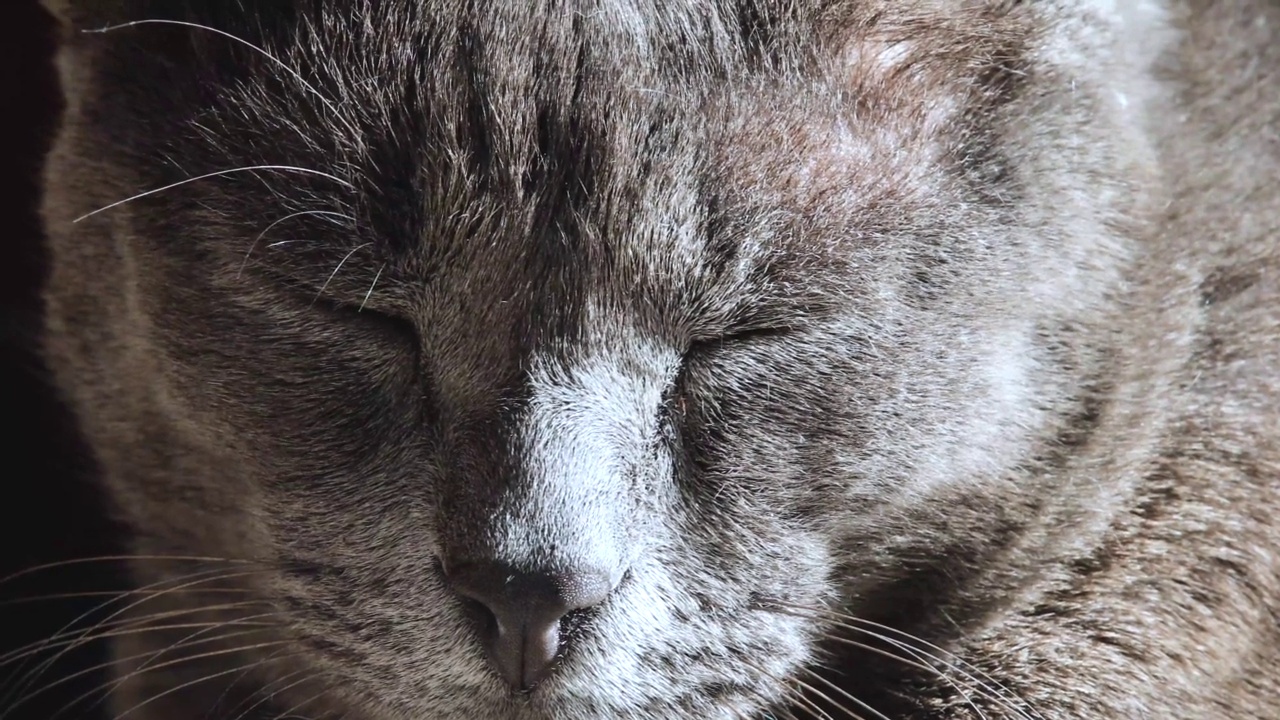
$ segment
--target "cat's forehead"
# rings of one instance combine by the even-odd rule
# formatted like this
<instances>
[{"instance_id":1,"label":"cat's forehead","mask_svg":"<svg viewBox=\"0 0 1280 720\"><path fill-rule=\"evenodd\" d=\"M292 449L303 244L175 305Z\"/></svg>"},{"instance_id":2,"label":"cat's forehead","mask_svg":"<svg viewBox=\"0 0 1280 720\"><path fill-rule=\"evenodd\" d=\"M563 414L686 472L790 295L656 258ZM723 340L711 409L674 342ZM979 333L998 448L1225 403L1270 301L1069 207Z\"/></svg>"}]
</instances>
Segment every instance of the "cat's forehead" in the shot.
<instances>
[{"instance_id":1,"label":"cat's forehead","mask_svg":"<svg viewBox=\"0 0 1280 720\"><path fill-rule=\"evenodd\" d=\"M391 43L385 34L342 39L386 67L382 76L363 78L358 70L339 70L333 82L348 105L366 108L351 124L364 155L352 160L373 172L395 166L396 177L374 176L380 188L408 179L415 183L431 216L472 224L482 214L525 215L528 224L569 225L568 213L610 236L641 216L677 225L719 210L770 212L788 206L811 211L821 197L870 175L888 188L912 168L924 176L951 151L948 125L1016 75L1016 51L1009 36L964 34L929 4L898 14L869 3L841 5L842 11L766 13L752 21L744 8L712 3L701 11L659 3L628 24L625 3L601 3L595 11L572 20L491 3L473 16L424 18L424 30ZM527 25L511 24L511 13L526 16Z\"/></svg>"},{"instance_id":2,"label":"cat's forehead","mask_svg":"<svg viewBox=\"0 0 1280 720\"><path fill-rule=\"evenodd\" d=\"M315 180L274 188L287 207L267 210L279 218L298 218L335 193L353 228L260 245L254 251L263 262L297 263L305 244L337 240L312 267L297 271L352 304L375 306L398 287L422 286L437 308L461 319L541 318L543 326L571 325L591 302L617 307L631 303L655 325L687 326L700 316L722 326L746 311L726 299L821 295L823 279L837 278L849 244L901 233L924 220L958 180L956 157L981 157L953 120L998 93L1003 76L986 70L1010 64L1003 36L966 34L931 2L898 11L881 3L837 3L822 13L797 5L782 13L753 3L655 4L629 25L623 3L601 3L593 12L561 13L506 3L479 3L466 9L386 3L345 15L331 7L283 43L266 46L290 68L301 68L303 82L264 60L221 93L219 124L199 116L198 140L243 162L333 169L342 186Z\"/></svg>"},{"instance_id":3,"label":"cat's forehead","mask_svg":"<svg viewBox=\"0 0 1280 720\"><path fill-rule=\"evenodd\" d=\"M478 163L474 157L450 156L441 165L421 167L423 186L451 176L461 187L422 199L427 208L413 246L406 249L431 295L447 297L450 304L490 305L543 318L606 308L635 316L640 321L681 335L734 324L765 306L784 304L803 296L815 303L826 279L840 276L841 251L843 224L860 202L852 183L839 197L815 187L832 181L820 177L822 161L805 155L826 150L802 145L838 142L838 117L807 112L786 117L803 119L788 126L765 98L745 92L743 97L705 94L698 109L632 100L603 122L563 130L574 148L549 159L536 150L493 155Z\"/></svg>"},{"instance_id":4,"label":"cat's forehead","mask_svg":"<svg viewBox=\"0 0 1280 720\"><path fill-rule=\"evenodd\" d=\"M943 200L956 178L945 168L948 138L928 127L931 118L889 122L858 115L859 105L824 80L803 88L776 83L687 96L680 109L644 98L616 101L613 112L562 131L569 150L550 158L541 153L536 136L527 140L532 147L483 158L454 153L418 169L424 187L449 177L458 186L423 198L426 208L413 252L426 276L474 284L477 268L490 274L491 281L529 293L582 292L606 302L623 302L613 295L660 297L696 310L720 296L774 297L808 288L817 292L825 282L845 275L842 265L856 246L927 224L930 206Z\"/></svg>"}]
</instances>

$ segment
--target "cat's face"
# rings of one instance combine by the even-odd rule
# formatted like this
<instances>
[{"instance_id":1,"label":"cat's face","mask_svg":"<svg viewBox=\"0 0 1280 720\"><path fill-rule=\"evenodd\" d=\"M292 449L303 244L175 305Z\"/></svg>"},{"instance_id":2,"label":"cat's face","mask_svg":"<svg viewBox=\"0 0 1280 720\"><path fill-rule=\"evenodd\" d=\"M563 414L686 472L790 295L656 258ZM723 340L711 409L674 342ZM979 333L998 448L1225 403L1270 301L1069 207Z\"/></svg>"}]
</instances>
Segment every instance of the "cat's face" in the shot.
<instances>
[{"instance_id":1,"label":"cat's face","mask_svg":"<svg viewBox=\"0 0 1280 720\"><path fill-rule=\"evenodd\" d=\"M846 607L904 560L929 564L1014 522L987 503L1016 492L1012 469L1036 460L1072 398L1070 376L1091 360L1071 339L1110 279L1112 207L1083 211L1070 164L1107 166L1115 150L1104 138L1061 160L1069 129L1091 112L1042 89L1026 100L1028 77L1058 71L1035 49L1035 14L956 1L777 10L732 3L532 10L519 3L325 3L241 11L236 3L165 16L158 2L72 10L79 28L162 20L75 38L65 64L71 99L69 129L51 163L51 349L123 510L151 552L247 558L271 568L237 581L283 613L295 661L330 674L329 704L360 718L738 718L780 702L820 657L821 609ZM502 614L482 606L527 600L524 588L481 601L457 579L488 563L569 586L585 577L592 589L554 624L557 665L528 695L515 694L486 652ZM106 204L182 182L81 219Z\"/></svg>"}]
</instances>

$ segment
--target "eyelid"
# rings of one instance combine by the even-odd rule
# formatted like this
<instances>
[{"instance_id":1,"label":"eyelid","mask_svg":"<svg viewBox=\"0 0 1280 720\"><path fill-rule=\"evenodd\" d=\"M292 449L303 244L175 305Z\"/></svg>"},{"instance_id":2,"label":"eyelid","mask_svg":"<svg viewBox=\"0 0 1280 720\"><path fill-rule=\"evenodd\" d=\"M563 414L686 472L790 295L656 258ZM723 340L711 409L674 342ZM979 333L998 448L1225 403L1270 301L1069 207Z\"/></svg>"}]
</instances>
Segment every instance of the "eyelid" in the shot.
<instances>
[{"instance_id":1,"label":"eyelid","mask_svg":"<svg viewBox=\"0 0 1280 720\"><path fill-rule=\"evenodd\" d=\"M309 304L315 311L343 317L352 322L361 322L378 323L393 331L415 338L419 335L418 328L412 320L399 314L372 307L366 304L338 301L325 296L316 296Z\"/></svg>"},{"instance_id":2,"label":"eyelid","mask_svg":"<svg viewBox=\"0 0 1280 720\"><path fill-rule=\"evenodd\" d=\"M794 330L794 326L778 324L745 324L741 326L729 328L719 334L693 338L690 344L691 350L697 348L714 347L749 342L782 336L787 334Z\"/></svg>"}]
</instances>

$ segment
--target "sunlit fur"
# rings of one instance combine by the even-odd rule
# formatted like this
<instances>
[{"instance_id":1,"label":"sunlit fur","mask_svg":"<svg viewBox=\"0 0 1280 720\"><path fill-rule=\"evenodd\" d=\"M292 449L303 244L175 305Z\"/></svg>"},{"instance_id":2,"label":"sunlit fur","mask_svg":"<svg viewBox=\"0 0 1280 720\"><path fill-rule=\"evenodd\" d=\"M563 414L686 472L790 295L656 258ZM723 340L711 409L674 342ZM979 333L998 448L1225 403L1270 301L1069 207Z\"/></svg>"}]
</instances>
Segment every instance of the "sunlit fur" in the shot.
<instances>
[{"instance_id":1,"label":"sunlit fur","mask_svg":"<svg viewBox=\"0 0 1280 720\"><path fill-rule=\"evenodd\" d=\"M1197 719L1274 715L1280 600L1280 305L1278 298L1280 7L1267 1L1045 0L388 1L60 0L51 8L67 22L60 68L69 106L45 176L53 272L48 286L47 357L102 466L102 481L132 534L137 601L116 620L114 712L138 720L299 716L356 720L704 720L772 717ZM571 630L560 668L526 697L502 684L440 568L440 558L491 556L522 567L604 567L618 587Z\"/></svg>"}]
</instances>

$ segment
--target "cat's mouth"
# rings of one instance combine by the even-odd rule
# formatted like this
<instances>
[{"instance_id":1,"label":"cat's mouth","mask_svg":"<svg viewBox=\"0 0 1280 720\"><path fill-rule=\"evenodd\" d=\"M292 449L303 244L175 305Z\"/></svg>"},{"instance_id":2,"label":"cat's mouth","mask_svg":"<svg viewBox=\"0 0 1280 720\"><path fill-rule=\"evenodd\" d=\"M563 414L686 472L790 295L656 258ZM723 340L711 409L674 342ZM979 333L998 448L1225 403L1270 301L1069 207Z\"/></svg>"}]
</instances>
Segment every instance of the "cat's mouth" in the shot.
<instances>
[{"instance_id":1,"label":"cat's mouth","mask_svg":"<svg viewBox=\"0 0 1280 720\"><path fill-rule=\"evenodd\" d=\"M788 704L791 663L778 663L757 645L740 644L733 647L672 642L636 647L626 638L627 623L636 619L594 609L564 616L564 640L557 648L549 673L523 688L503 677L501 666L483 653L485 624L496 622L487 609L461 601L455 613L456 643L431 654L407 653L391 659L390 654L406 649L397 645L396 628L384 628L375 647L347 634L359 630L359 622L333 632L298 637L310 670L285 669L280 672L322 673L335 681L314 700L278 690L283 683L271 677L254 689L262 694L262 718L274 718L300 702L310 702L309 711L335 712L359 720L444 717L527 720L682 717L765 720ZM749 629L778 614L775 604L754 593L750 605L740 607L735 624Z\"/></svg>"}]
</instances>

